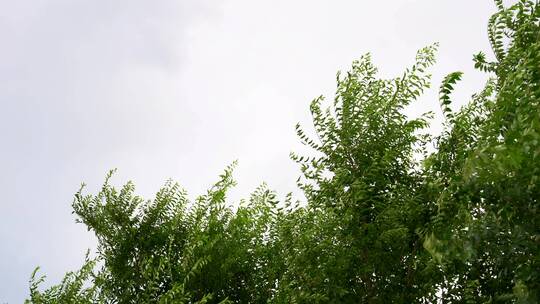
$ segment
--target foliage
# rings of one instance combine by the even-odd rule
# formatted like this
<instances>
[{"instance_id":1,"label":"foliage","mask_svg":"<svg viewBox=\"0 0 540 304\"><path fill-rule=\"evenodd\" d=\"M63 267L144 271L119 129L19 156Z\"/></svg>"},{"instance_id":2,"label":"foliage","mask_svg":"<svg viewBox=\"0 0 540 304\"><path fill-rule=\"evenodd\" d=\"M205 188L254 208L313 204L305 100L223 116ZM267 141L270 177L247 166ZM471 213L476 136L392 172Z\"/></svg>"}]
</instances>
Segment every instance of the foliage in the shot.
<instances>
[{"instance_id":1,"label":"foliage","mask_svg":"<svg viewBox=\"0 0 540 304\"><path fill-rule=\"evenodd\" d=\"M435 219L434 232L441 240L429 239L431 245L438 243L441 252L445 252L444 267L447 273L442 286L451 298L461 299L468 296L473 303L516 301L524 303L536 303L539 299L539 234L538 211L540 160L540 109L539 105L540 89L540 12L538 2L521 1L507 8L503 7L501 1L496 1L499 10L489 21L489 37L497 60L488 64L483 53L475 55L476 67L492 73L493 77L486 86L485 90L475 97L472 103L460 111L439 140L439 151L430 158L427 170L430 184L438 195L432 198L438 205L439 210Z\"/></svg>"},{"instance_id":2,"label":"foliage","mask_svg":"<svg viewBox=\"0 0 540 304\"><path fill-rule=\"evenodd\" d=\"M87 252L86 260L81 269L76 272L68 272L63 279L61 283L48 289L44 292L40 292L38 289L39 285L44 282L45 277L43 276L36 278L39 267L32 273L30 284L30 294L31 300L24 301L25 303L46 304L79 303L91 303L102 302L102 299L97 292L96 286L87 287L84 285L90 277L94 277L93 269L95 265L95 260L90 260Z\"/></svg>"},{"instance_id":3,"label":"foliage","mask_svg":"<svg viewBox=\"0 0 540 304\"><path fill-rule=\"evenodd\" d=\"M416 63L399 78L386 80L376 78L376 69L372 64L368 55L353 63L352 69L343 77L338 74L336 99L326 110L321 109L322 97L314 100L311 106L317 141L307 137L301 128L297 126L297 132L302 140L316 150L320 156L303 158L293 154L293 158L301 164L305 181L300 184L308 199L309 205L306 209L306 216L315 218L306 223L301 221L296 229L304 232L293 240L292 250L285 255L286 260L293 259L299 266L287 268L293 281L285 283L296 289L306 289L298 301L307 303L332 301L351 303L368 302L372 303L409 302L424 292L424 277L421 273L426 267L425 253L418 250L423 246L417 230L422 228L426 211L422 198L422 181L419 166L413 156L424 136L417 132L428 125L425 117L409 120L401 111L419 96L429 85L429 75L426 70L434 61L435 45L420 50L416 57Z\"/></svg>"},{"instance_id":4,"label":"foliage","mask_svg":"<svg viewBox=\"0 0 540 304\"><path fill-rule=\"evenodd\" d=\"M197 303L220 302L251 303L264 302L273 286L276 275L262 269L274 263L272 250L274 241L268 231L275 218L273 211L276 196L262 185L247 202L234 212L224 204L227 190L234 185L231 165L216 184L204 195L198 197L193 204L189 203L185 193L177 184L169 182L156 195L154 201L144 201L134 194L134 187L131 182L117 190L109 184L109 175L100 192L94 196L77 193L73 205L75 213L80 217L80 221L96 234L98 240L97 257L100 267L93 279L93 290L106 303ZM77 293L86 277L77 276L67 284L77 297L83 292ZM34 287L41 282L35 280L32 284L31 303L55 303L39 300L44 296ZM45 297L59 293L49 290L44 293ZM76 299L71 303L80 303Z\"/></svg>"},{"instance_id":5,"label":"foliage","mask_svg":"<svg viewBox=\"0 0 540 304\"><path fill-rule=\"evenodd\" d=\"M178 184L169 181L150 202L137 196L131 181L118 190L109 183L110 173L97 195L85 195L82 188L75 196L73 207L78 219L96 234L98 242L95 258L87 258L80 271L68 273L60 284L41 291L39 286L45 278L31 275L29 303L463 303L536 303L540 300L538 199L540 195L540 8L538 2L522 0L508 7L497 1L498 12L489 20L488 33L496 60L489 63L484 52L473 56L475 67L491 76L484 89L472 97L471 102L457 111L452 110L451 93L463 74L455 71L444 78L438 93L445 120L443 133L433 138L426 133L430 112L418 118L408 118L403 111L429 87L430 76L427 70L433 65L437 44L421 49L417 54L415 63L398 78L380 79L368 53L355 62L347 73L337 75L337 89L333 103L317 97L310 106L315 130L313 136L298 125L296 130L301 141L313 150L309 155L290 154L299 165L303 176L297 182L307 201L301 204L289 195L282 203L264 184L236 208L227 205L227 191L235 185L232 175L234 165L227 168L216 184L192 203ZM434 143L436 150L428 155L427 145Z\"/></svg>"}]
</instances>

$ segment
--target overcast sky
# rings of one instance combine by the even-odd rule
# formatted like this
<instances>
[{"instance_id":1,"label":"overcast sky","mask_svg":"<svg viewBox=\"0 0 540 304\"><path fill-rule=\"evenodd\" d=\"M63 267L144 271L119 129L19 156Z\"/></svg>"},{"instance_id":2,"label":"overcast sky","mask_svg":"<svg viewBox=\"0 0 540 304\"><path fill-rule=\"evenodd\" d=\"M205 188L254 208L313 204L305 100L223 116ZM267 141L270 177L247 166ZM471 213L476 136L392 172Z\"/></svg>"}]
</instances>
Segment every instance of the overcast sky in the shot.
<instances>
[{"instance_id":1,"label":"overcast sky","mask_svg":"<svg viewBox=\"0 0 540 304\"><path fill-rule=\"evenodd\" d=\"M293 126L299 121L309 126L309 102L321 93L332 99L336 70L346 70L351 61L370 51L382 77L396 76L413 61L416 50L436 41L440 43L438 62L433 71L434 88L409 110L412 116L430 110L439 112L436 89L444 75L455 70L465 71L465 75L456 92L456 99L463 104L471 94L481 88L486 77L472 68L472 53L489 50L485 25L495 6L488 0L421 0L367 1L274 0L270 1L236 0L221 1L199 0L0 0L0 260L0 303L21 303L28 293L28 278L38 264L51 282L57 282L65 271L75 269L82 263L86 249L94 246L93 236L80 224L75 224L71 209L72 199L81 182L86 182L91 192L99 188L108 169L119 168L112 182L117 185L133 179L140 195L150 198L169 177L178 181L194 196L201 193L214 181L225 166L238 159L236 174L239 185L231 194L233 201L245 197L264 180L282 196L294 190L299 169L289 158L289 152L300 149Z\"/></svg>"}]
</instances>

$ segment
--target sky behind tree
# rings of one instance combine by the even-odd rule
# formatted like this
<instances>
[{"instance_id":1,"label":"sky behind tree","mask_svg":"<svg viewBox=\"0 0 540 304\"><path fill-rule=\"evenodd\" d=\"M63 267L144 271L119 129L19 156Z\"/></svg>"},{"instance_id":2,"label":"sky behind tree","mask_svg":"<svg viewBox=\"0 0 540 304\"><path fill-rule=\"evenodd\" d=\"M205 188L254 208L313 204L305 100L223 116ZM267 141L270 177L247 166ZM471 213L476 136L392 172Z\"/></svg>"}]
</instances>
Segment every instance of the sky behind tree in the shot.
<instances>
[{"instance_id":1,"label":"sky behind tree","mask_svg":"<svg viewBox=\"0 0 540 304\"><path fill-rule=\"evenodd\" d=\"M33 268L40 266L50 282L57 282L65 271L77 269L83 261L85 250L95 244L92 234L74 220L71 210L72 197L84 181L90 193L98 189L109 169L119 168L112 182L118 185L133 179L141 196L150 198L168 178L178 181L193 197L205 191L226 165L237 159L240 163L235 175L239 184L231 195L231 203L247 195L264 181L282 197L288 192L297 192L295 182L300 173L288 153L302 149L295 135L294 126L298 121L310 127L309 102L321 94L332 100L336 71L347 69L351 61L370 51L382 76L394 77L413 62L416 50L434 42L440 42L438 61L433 70L433 89L407 111L413 116L430 110L436 112L435 133L441 118L436 90L445 74L458 70L466 72L455 93L456 108L483 86L486 76L473 69L472 53L489 50L486 31L487 20L495 9L492 1L442 0L349 1L246 1L176 1L0 0L0 163L0 187L3 197L0 207L0 303L21 303L28 294L28 280Z\"/></svg>"}]
</instances>

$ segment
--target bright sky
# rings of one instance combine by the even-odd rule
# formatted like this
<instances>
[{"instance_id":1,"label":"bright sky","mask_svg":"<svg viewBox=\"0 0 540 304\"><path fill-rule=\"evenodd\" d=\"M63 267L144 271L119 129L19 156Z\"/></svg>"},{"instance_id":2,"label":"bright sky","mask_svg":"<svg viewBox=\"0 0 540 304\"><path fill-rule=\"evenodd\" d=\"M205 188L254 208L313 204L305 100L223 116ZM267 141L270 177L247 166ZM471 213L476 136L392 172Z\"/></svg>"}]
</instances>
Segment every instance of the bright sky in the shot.
<instances>
[{"instance_id":1,"label":"bright sky","mask_svg":"<svg viewBox=\"0 0 540 304\"><path fill-rule=\"evenodd\" d=\"M353 60L370 51L383 77L398 76L413 60L417 49L437 41L441 44L437 64L433 70L434 89L409 110L412 115L432 110L440 117L436 90L445 74L457 70L466 72L456 91L455 100L464 103L470 95L481 88L486 76L472 68L472 54L481 50L490 52L485 25L495 6L488 0L410 0L362 1L282 0L264 1L242 0L168 0L154 1L132 0L0 0L0 191L0 303L22 303L28 293L28 278L38 264L51 282L57 282L65 271L76 269L82 263L86 249L94 246L93 236L71 215L71 202L82 181L88 184L88 191L96 191L109 169L119 168L113 182L119 185L130 179L135 182L141 195L150 198L169 177L178 181L194 196L201 193L214 181L225 166L239 159L236 175L239 185L231 195L233 202L245 197L264 180L282 196L294 190L299 169L289 158L289 152L301 150L293 126L300 121L309 127L309 102L322 93L332 100L336 71L346 69Z\"/></svg>"}]
</instances>

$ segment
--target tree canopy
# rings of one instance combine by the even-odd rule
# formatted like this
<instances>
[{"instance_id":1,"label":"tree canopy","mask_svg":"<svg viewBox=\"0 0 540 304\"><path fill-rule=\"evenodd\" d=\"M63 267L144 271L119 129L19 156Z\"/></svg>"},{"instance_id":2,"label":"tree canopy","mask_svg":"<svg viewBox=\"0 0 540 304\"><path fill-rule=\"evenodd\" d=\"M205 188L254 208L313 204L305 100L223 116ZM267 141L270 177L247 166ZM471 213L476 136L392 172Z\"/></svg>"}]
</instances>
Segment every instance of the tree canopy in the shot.
<instances>
[{"instance_id":1,"label":"tree canopy","mask_svg":"<svg viewBox=\"0 0 540 304\"><path fill-rule=\"evenodd\" d=\"M539 1L521 0L509 7L496 0L498 10L490 19L487 31L494 55L494 62L481 52L473 56L475 67L491 76L482 91L472 96L471 101L459 110L453 110L451 93L461 77L461 72L450 73L443 81L439 90L441 109L445 119L443 132L436 136L428 134L431 113L413 119L404 114L404 108L417 100L430 85L429 70L435 61L436 44L418 50L414 64L394 79L380 79L368 53L355 62L347 73L338 73L336 95L331 103L319 96L310 105L315 133L311 134L297 124L296 130L300 140L313 151L308 155L290 154L303 173L297 184L307 200L301 203L289 196L283 202L264 184L235 208L227 200L227 191L235 185L232 164L210 189L192 202L178 183L168 182L151 201L135 195L135 185L130 182L118 189L110 184L111 171L97 195L86 194L83 186L76 194L72 207L79 220L97 236L98 246L78 271L68 273L60 283L44 290L39 287L45 279L35 271L31 276L29 303L442 303L538 303L540 299L540 239L538 215L540 192L540 9Z\"/></svg>"}]
</instances>

